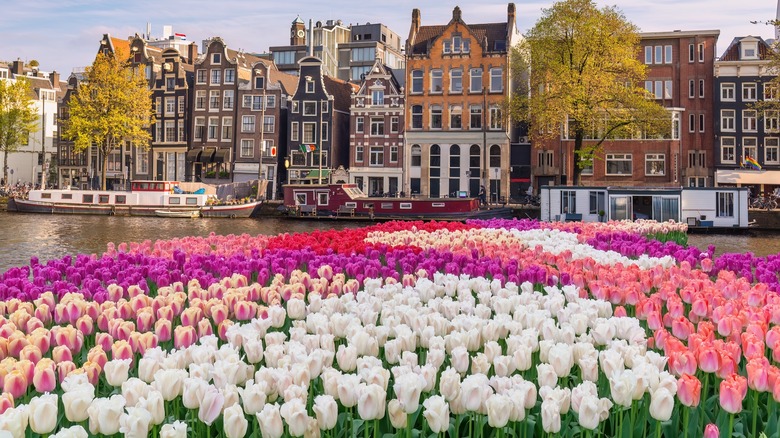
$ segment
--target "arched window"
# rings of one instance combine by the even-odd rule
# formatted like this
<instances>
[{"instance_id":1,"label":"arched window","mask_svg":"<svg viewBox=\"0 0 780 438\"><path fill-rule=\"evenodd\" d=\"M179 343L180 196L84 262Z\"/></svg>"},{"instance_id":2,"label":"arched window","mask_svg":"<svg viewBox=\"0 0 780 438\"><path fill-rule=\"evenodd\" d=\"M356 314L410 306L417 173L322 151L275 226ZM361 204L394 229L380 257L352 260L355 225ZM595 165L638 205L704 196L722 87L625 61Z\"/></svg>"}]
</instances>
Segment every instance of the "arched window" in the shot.
<instances>
[{"instance_id":1,"label":"arched window","mask_svg":"<svg viewBox=\"0 0 780 438\"><path fill-rule=\"evenodd\" d=\"M421 165L421 146L416 144L411 147L411 166L414 167L420 167Z\"/></svg>"},{"instance_id":2,"label":"arched window","mask_svg":"<svg viewBox=\"0 0 780 438\"><path fill-rule=\"evenodd\" d=\"M499 145L495 145L495 144L490 147L490 167L501 167L501 149Z\"/></svg>"},{"instance_id":3,"label":"arched window","mask_svg":"<svg viewBox=\"0 0 780 438\"><path fill-rule=\"evenodd\" d=\"M441 175L441 147L435 144L430 147L429 154L429 170L430 174L429 187L429 196L435 198L441 197L440 179Z\"/></svg>"},{"instance_id":4,"label":"arched window","mask_svg":"<svg viewBox=\"0 0 780 438\"><path fill-rule=\"evenodd\" d=\"M482 148L478 145L474 144L469 147L469 196L474 197L478 196L481 183L480 184L481 168L481 154Z\"/></svg>"},{"instance_id":5,"label":"arched window","mask_svg":"<svg viewBox=\"0 0 780 438\"><path fill-rule=\"evenodd\" d=\"M448 192L451 197L457 197L460 190L460 184L461 172L460 168L461 158L460 156L461 150L460 146L456 145L451 145L449 149L449 183Z\"/></svg>"}]
</instances>

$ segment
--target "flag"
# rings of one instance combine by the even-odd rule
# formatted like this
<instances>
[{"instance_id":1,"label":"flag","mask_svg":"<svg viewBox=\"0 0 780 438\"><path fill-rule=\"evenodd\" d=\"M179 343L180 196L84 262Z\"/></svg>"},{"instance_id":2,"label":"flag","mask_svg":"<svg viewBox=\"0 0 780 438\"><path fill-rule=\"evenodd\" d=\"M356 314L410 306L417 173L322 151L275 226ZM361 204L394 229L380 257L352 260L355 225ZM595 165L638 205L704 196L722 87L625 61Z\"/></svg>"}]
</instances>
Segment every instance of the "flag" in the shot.
<instances>
[{"instance_id":1,"label":"flag","mask_svg":"<svg viewBox=\"0 0 780 438\"><path fill-rule=\"evenodd\" d=\"M317 150L317 148L315 144L301 144L300 147L301 152L307 153L305 152L313 152Z\"/></svg>"},{"instance_id":2,"label":"flag","mask_svg":"<svg viewBox=\"0 0 780 438\"><path fill-rule=\"evenodd\" d=\"M753 158L750 156L746 156L745 160L744 160L746 165L751 168L757 170L761 170L762 168L758 161Z\"/></svg>"},{"instance_id":3,"label":"flag","mask_svg":"<svg viewBox=\"0 0 780 438\"><path fill-rule=\"evenodd\" d=\"M183 40L186 40L186 34L180 33L175 33L174 36L179 38Z\"/></svg>"}]
</instances>

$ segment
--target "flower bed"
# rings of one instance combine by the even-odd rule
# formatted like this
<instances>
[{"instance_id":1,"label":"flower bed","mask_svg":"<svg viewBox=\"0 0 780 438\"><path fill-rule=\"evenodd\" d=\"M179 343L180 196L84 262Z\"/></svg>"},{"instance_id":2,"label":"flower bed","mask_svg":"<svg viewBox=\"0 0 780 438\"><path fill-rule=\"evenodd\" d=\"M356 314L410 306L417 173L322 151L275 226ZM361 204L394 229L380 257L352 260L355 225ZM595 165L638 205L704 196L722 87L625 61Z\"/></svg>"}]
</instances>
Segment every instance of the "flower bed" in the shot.
<instances>
[{"instance_id":1,"label":"flower bed","mask_svg":"<svg viewBox=\"0 0 780 438\"><path fill-rule=\"evenodd\" d=\"M110 246L103 256L79 255L12 269L0 275L0 428L19 438L31 434L59 436L123 435L128 436L417 436L658 436L773 436L778 433L777 402L780 398L780 300L776 294L778 258L728 254L715 259L713 247L703 251L679 244L685 226L644 222L574 223L492 220L465 223L388 223L360 229L274 236L214 236Z\"/></svg>"}]
</instances>

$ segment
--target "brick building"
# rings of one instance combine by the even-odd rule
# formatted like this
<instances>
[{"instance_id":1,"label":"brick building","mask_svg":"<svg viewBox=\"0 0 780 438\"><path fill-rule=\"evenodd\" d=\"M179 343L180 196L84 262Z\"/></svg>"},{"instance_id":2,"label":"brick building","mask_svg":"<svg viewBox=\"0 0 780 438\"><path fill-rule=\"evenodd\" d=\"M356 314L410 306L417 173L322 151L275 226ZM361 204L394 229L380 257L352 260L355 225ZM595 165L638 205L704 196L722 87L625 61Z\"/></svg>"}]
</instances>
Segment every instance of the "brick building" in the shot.
<instances>
[{"instance_id":1,"label":"brick building","mask_svg":"<svg viewBox=\"0 0 780 438\"><path fill-rule=\"evenodd\" d=\"M486 186L492 200L497 200L508 195L510 179L510 127L501 108L512 92L509 57L511 49L521 38L515 27L515 5L509 3L505 22L481 24L469 24L464 21L460 8L455 7L449 24L421 26L421 14L419 9L413 9L411 27L406 46L406 150L407 170L403 192L433 197L443 197L468 192L472 197L477 195L482 184Z\"/></svg>"}]
</instances>

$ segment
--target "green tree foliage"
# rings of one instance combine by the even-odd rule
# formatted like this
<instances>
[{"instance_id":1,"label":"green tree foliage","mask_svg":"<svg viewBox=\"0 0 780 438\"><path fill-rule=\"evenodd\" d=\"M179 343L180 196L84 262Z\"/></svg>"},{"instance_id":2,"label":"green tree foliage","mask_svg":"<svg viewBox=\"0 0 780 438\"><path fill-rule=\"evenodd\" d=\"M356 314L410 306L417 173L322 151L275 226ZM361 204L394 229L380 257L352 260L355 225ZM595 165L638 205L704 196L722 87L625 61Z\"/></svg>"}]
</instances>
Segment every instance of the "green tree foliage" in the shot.
<instances>
[{"instance_id":1,"label":"green tree foliage","mask_svg":"<svg viewBox=\"0 0 780 438\"><path fill-rule=\"evenodd\" d=\"M126 141L147 149L151 138L149 128L153 120L151 92L143 75L143 69L132 69L123 54L118 52L113 55L98 54L92 66L87 69L85 79L69 102L69 117L65 122L64 137L74 140L74 149L78 152L95 145L102 160L101 179L101 189L106 190L106 171L109 154Z\"/></svg>"},{"instance_id":2,"label":"green tree foliage","mask_svg":"<svg viewBox=\"0 0 780 438\"><path fill-rule=\"evenodd\" d=\"M511 114L517 119L528 123L532 141L537 144L541 141L558 137L568 120L569 138L574 138L574 183L580 185L582 168L592 164L604 142L612 138L625 138L626 133L643 132L645 136L668 135L671 131L671 116L664 108L651 100L643 86L647 68L638 59L640 38L637 27L631 23L614 7L597 8L592 0L564 0L553 4L551 8L543 10L542 16L527 34L525 40L512 52L515 71L530 71L526 85L527 92L518 93L511 103Z\"/></svg>"},{"instance_id":3,"label":"green tree foliage","mask_svg":"<svg viewBox=\"0 0 780 438\"><path fill-rule=\"evenodd\" d=\"M4 152L3 169L3 180L8 183L8 158L9 154L16 152L21 145L26 143L30 133L38 130L38 118L29 82L23 77L19 77L15 80L0 80L0 152Z\"/></svg>"}]
</instances>

